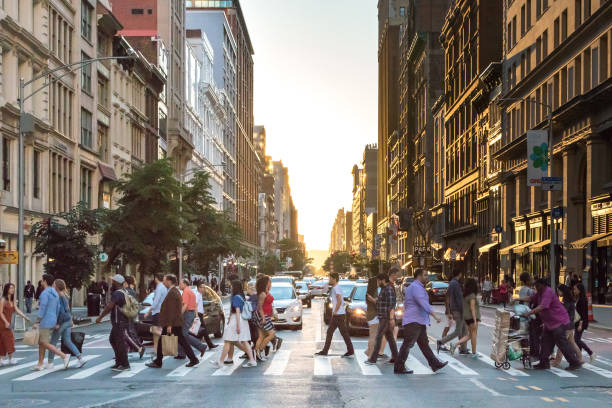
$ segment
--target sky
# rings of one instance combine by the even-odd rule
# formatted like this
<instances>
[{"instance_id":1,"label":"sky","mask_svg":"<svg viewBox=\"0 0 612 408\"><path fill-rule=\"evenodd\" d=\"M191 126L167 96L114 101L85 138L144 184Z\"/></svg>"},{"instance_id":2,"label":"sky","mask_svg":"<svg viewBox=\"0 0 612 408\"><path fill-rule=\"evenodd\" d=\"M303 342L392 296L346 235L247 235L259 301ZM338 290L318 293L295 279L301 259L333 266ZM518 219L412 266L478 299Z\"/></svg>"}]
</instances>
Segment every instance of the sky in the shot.
<instances>
[{"instance_id":1,"label":"sky","mask_svg":"<svg viewBox=\"0 0 612 408\"><path fill-rule=\"evenodd\" d=\"M361 161L365 144L377 142L377 0L242 0L241 4L254 49L254 107L255 125L265 125L267 136L267 154L280 161L289 169L289 179L293 200L298 212L299 233L304 235L307 249L328 249L331 229L338 209L350 210L352 199L352 167Z\"/></svg>"}]
</instances>

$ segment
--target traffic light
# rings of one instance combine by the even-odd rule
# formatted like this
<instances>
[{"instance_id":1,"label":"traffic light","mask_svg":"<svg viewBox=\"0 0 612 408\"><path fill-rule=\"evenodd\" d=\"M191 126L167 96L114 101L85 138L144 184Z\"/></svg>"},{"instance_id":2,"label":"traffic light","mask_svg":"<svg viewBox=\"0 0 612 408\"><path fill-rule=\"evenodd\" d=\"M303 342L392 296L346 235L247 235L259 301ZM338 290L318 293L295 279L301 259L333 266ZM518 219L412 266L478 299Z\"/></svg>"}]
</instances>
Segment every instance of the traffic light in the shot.
<instances>
[{"instance_id":1,"label":"traffic light","mask_svg":"<svg viewBox=\"0 0 612 408\"><path fill-rule=\"evenodd\" d=\"M411 209L404 208L399 210L397 214L399 218L399 226L398 230L401 231L406 232L410 230L412 222L412 213Z\"/></svg>"}]
</instances>

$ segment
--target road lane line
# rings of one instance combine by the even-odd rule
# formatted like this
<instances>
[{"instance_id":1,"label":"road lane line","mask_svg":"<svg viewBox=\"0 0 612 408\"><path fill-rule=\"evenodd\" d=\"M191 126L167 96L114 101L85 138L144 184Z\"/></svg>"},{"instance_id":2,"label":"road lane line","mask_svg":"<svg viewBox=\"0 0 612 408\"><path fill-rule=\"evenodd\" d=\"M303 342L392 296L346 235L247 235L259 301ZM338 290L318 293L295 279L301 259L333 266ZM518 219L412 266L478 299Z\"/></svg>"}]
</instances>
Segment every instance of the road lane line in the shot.
<instances>
[{"instance_id":1,"label":"road lane line","mask_svg":"<svg viewBox=\"0 0 612 408\"><path fill-rule=\"evenodd\" d=\"M230 365L224 365L213 373L212 376L228 376L232 374L241 364L242 360L235 358L234 360L234 364Z\"/></svg>"},{"instance_id":2,"label":"road lane line","mask_svg":"<svg viewBox=\"0 0 612 408\"><path fill-rule=\"evenodd\" d=\"M562 402L566 402L566 403L570 401L566 399L561 397L556 397L556 399Z\"/></svg>"},{"instance_id":3,"label":"road lane line","mask_svg":"<svg viewBox=\"0 0 612 408\"><path fill-rule=\"evenodd\" d=\"M501 372L507 373L508 374L512 376L528 376L530 375L522 371L512 368L506 370L502 368L500 368ZM494 367L495 367L495 362L489 357L480 352L478 352L478 359Z\"/></svg>"},{"instance_id":4,"label":"road lane line","mask_svg":"<svg viewBox=\"0 0 612 408\"><path fill-rule=\"evenodd\" d=\"M494 396L496 397L500 397L503 396L503 395L496 391L486 386L481 382L478 380L474 378L471 378L470 381L479 388L490 393Z\"/></svg>"},{"instance_id":5,"label":"road lane line","mask_svg":"<svg viewBox=\"0 0 612 408\"><path fill-rule=\"evenodd\" d=\"M465 375L480 375L475 371L468 367L464 364L453 357L449 356L445 356L444 358L448 361L448 366L456 371L460 374Z\"/></svg>"},{"instance_id":6,"label":"road lane line","mask_svg":"<svg viewBox=\"0 0 612 408\"><path fill-rule=\"evenodd\" d=\"M552 399L547 397L540 397L541 400L548 402L556 402Z\"/></svg>"},{"instance_id":7,"label":"road lane line","mask_svg":"<svg viewBox=\"0 0 612 408\"><path fill-rule=\"evenodd\" d=\"M536 386L530 385L529 388L530 388L537 391L542 391L542 388Z\"/></svg>"},{"instance_id":8,"label":"road lane line","mask_svg":"<svg viewBox=\"0 0 612 408\"><path fill-rule=\"evenodd\" d=\"M432 375L433 371L428 367L423 364L417 359L413 355L409 355L406 362L407 368L413 370L414 374L419 375Z\"/></svg>"},{"instance_id":9,"label":"road lane line","mask_svg":"<svg viewBox=\"0 0 612 408\"><path fill-rule=\"evenodd\" d=\"M63 363L54 367L53 369L47 369L39 371L35 371L31 373L18 378L13 379L13 381L30 381L41 377L57 371L65 371L64 367ZM93 359L99 357L99 355L90 355L82 357L86 362ZM33 366L38 363L34 361L34 364L29 364Z\"/></svg>"},{"instance_id":10,"label":"road lane line","mask_svg":"<svg viewBox=\"0 0 612 408\"><path fill-rule=\"evenodd\" d=\"M264 375L272 375L277 376L283 374L288 364L291 353L291 350L278 350L275 354L270 365L264 373Z\"/></svg>"},{"instance_id":11,"label":"road lane line","mask_svg":"<svg viewBox=\"0 0 612 408\"><path fill-rule=\"evenodd\" d=\"M548 371L560 377L569 378L577 378L577 376L571 373L566 370L561 369L556 367L552 367L548 369Z\"/></svg>"},{"instance_id":12,"label":"road lane line","mask_svg":"<svg viewBox=\"0 0 612 408\"><path fill-rule=\"evenodd\" d=\"M330 357L322 356L314 356L314 376L329 376L333 375L332 365Z\"/></svg>"},{"instance_id":13,"label":"road lane line","mask_svg":"<svg viewBox=\"0 0 612 408\"><path fill-rule=\"evenodd\" d=\"M362 374L367 376L374 375L382 375L380 369L375 365L369 365L365 364L367 357L364 352L364 348L359 350L355 350L355 359L360 367Z\"/></svg>"},{"instance_id":14,"label":"road lane line","mask_svg":"<svg viewBox=\"0 0 612 408\"><path fill-rule=\"evenodd\" d=\"M520 389L526 391L530 390L526 387L521 385L517 385L516 387L515 385L515 388Z\"/></svg>"},{"instance_id":15,"label":"road lane line","mask_svg":"<svg viewBox=\"0 0 612 408\"><path fill-rule=\"evenodd\" d=\"M88 377L98 372L106 369L111 367L115 365L115 360L113 359L94 366L80 371L65 379L83 379Z\"/></svg>"},{"instance_id":16,"label":"road lane line","mask_svg":"<svg viewBox=\"0 0 612 408\"><path fill-rule=\"evenodd\" d=\"M608 378L612 378L612 372L608 370L592 365L588 363L586 363L582 365L583 368L602 376Z\"/></svg>"}]
</instances>

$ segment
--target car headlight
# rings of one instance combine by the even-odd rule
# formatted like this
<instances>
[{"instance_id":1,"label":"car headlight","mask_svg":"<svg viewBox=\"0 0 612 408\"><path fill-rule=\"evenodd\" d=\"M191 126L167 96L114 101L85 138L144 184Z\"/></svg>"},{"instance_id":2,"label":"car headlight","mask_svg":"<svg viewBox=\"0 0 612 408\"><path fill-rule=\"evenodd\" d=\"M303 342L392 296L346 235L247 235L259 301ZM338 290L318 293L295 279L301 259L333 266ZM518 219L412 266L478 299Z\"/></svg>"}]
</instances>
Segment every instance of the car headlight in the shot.
<instances>
[{"instance_id":1,"label":"car headlight","mask_svg":"<svg viewBox=\"0 0 612 408\"><path fill-rule=\"evenodd\" d=\"M300 311L300 307L299 304L296 304L290 308L290 312L295 313L299 312Z\"/></svg>"},{"instance_id":2,"label":"car headlight","mask_svg":"<svg viewBox=\"0 0 612 408\"><path fill-rule=\"evenodd\" d=\"M366 314L365 310L364 310L361 308L357 308L353 311L355 315L360 316L365 316Z\"/></svg>"}]
</instances>

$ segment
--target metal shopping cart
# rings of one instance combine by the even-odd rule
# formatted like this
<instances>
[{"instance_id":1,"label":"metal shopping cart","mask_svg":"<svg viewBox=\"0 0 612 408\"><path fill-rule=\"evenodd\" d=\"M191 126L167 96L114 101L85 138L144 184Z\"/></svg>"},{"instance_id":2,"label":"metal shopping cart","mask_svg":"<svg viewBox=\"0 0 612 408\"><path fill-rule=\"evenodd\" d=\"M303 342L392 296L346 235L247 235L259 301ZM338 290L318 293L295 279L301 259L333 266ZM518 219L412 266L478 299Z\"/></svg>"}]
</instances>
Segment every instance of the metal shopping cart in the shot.
<instances>
[{"instance_id":1,"label":"metal shopping cart","mask_svg":"<svg viewBox=\"0 0 612 408\"><path fill-rule=\"evenodd\" d=\"M503 368L507 370L511 368L510 361L520 359L524 368L531 368L532 365L530 353L528 322L527 318L521 316L524 311L525 305L515 305L511 310L501 309L497 309L496 314L495 324L493 332L493 340L491 356L494 362L496 368Z\"/></svg>"}]
</instances>

